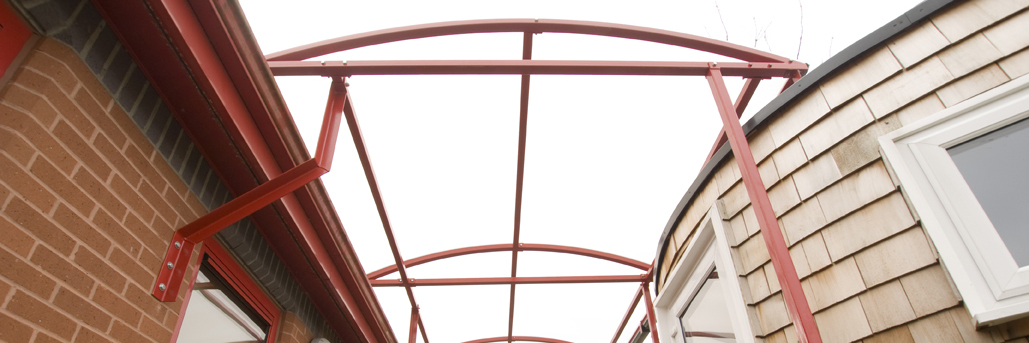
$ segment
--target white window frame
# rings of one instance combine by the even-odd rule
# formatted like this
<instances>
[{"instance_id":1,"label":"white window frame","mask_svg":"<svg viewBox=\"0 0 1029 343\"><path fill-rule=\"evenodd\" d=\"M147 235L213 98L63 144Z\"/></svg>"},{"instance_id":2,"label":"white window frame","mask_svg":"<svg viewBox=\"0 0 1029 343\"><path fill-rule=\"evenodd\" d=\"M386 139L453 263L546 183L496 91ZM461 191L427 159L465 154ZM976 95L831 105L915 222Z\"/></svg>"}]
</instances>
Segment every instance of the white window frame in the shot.
<instances>
[{"instance_id":1,"label":"white window frame","mask_svg":"<svg viewBox=\"0 0 1029 343\"><path fill-rule=\"evenodd\" d=\"M687 247L678 265L670 271L662 291L655 300L655 314L658 320L658 334L661 342L685 342L679 317L703 285L713 268L718 269L720 283L724 289L737 342L754 343L755 339L749 318L746 303L743 298L739 275L735 268L726 235L727 223L721 219L716 204L708 211Z\"/></svg>"},{"instance_id":2,"label":"white window frame","mask_svg":"<svg viewBox=\"0 0 1029 343\"><path fill-rule=\"evenodd\" d=\"M1018 121L1029 117L1029 77L1023 76L879 138L884 157L892 169L910 203L921 218L922 224L931 239L977 325L997 324L1029 313L1029 267L1019 268L966 182L962 177L947 149Z\"/></svg>"}]
</instances>

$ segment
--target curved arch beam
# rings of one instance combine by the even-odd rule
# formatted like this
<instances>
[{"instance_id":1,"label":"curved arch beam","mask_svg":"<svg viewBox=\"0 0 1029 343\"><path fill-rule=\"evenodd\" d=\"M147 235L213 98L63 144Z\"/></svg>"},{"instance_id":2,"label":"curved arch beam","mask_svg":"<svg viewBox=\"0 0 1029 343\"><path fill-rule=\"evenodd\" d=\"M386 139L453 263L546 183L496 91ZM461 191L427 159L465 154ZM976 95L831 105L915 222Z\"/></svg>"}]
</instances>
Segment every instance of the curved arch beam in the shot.
<instances>
[{"instance_id":1,"label":"curved arch beam","mask_svg":"<svg viewBox=\"0 0 1029 343\"><path fill-rule=\"evenodd\" d=\"M398 41L450 35L478 33L521 32L542 33L546 32L582 34L639 40L678 46L716 54L749 62L789 62L788 58L726 42L672 31L637 26L609 23L585 21L539 19L493 19L482 20L457 21L417 25L386 29L345 36L314 43L267 55L267 61L298 61L356 48Z\"/></svg>"},{"instance_id":2,"label":"curved arch beam","mask_svg":"<svg viewBox=\"0 0 1029 343\"><path fill-rule=\"evenodd\" d=\"M567 246L544 244L533 244L523 243L518 247L518 251L536 251L562 253L590 257L609 261L633 267L647 272L652 265L643 262L622 256L588 249ZM460 256L483 253L512 251L512 244L495 244L454 249L422 256L404 261L403 265L407 268L439 260ZM395 264L367 274L370 280L374 280L392 273L399 269Z\"/></svg>"},{"instance_id":3,"label":"curved arch beam","mask_svg":"<svg viewBox=\"0 0 1029 343\"><path fill-rule=\"evenodd\" d=\"M512 336L510 341L526 341L530 342L553 343L572 343L567 341L557 339L541 337L529 336ZM503 342L509 342L508 336L499 337L486 338L463 342L466 343L480 343Z\"/></svg>"}]
</instances>

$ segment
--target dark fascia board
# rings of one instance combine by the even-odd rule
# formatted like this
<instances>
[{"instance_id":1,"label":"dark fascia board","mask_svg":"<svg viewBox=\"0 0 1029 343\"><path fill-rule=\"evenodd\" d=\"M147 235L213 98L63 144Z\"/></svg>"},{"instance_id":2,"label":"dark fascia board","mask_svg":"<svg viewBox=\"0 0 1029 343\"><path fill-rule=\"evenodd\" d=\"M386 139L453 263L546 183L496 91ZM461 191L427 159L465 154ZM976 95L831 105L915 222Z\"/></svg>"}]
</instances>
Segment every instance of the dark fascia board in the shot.
<instances>
[{"instance_id":1,"label":"dark fascia board","mask_svg":"<svg viewBox=\"0 0 1029 343\"><path fill-rule=\"evenodd\" d=\"M748 135L774 114L778 112L800 95L820 84L823 79L837 71L841 70L851 62L872 49L882 44L941 9L955 1L953 0L925 0L895 19L844 49L810 72L771 101L742 126L744 132ZM669 242L672 232L681 220L686 210L693 200L700 187L706 184L713 175L714 169L732 153L729 144L723 144L702 169L698 176L675 208L658 241L655 269L655 282L660 279L660 273L666 247ZM655 295L660 291L656 288Z\"/></svg>"}]
</instances>

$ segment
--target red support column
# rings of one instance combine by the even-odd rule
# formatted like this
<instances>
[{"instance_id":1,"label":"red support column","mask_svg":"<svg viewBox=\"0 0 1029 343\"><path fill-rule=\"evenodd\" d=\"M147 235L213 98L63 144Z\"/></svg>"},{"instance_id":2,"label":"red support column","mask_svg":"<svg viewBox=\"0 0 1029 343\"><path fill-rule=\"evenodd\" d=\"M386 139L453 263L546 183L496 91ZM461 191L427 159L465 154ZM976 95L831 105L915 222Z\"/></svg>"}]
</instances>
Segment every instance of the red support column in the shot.
<instances>
[{"instance_id":1,"label":"red support column","mask_svg":"<svg viewBox=\"0 0 1029 343\"><path fill-rule=\"evenodd\" d=\"M623 332L625 327L630 319L631 316L643 295L643 290L644 286L640 285L642 286L638 289L623 318L610 343L616 343L618 339Z\"/></svg>"},{"instance_id":2,"label":"red support column","mask_svg":"<svg viewBox=\"0 0 1029 343\"><path fill-rule=\"evenodd\" d=\"M787 246L779 227L746 137L743 131L719 68L714 63L707 77L723 122L725 132L742 175L742 179L749 196L781 287L786 307L796 329L798 337L802 343L822 343L819 333L808 304Z\"/></svg>"},{"instance_id":3,"label":"red support column","mask_svg":"<svg viewBox=\"0 0 1029 343\"><path fill-rule=\"evenodd\" d=\"M409 337L409 343L416 343L417 335L417 330L419 326L418 324L420 320L420 316L417 308L412 308L411 315Z\"/></svg>"},{"instance_id":4,"label":"red support column","mask_svg":"<svg viewBox=\"0 0 1029 343\"><path fill-rule=\"evenodd\" d=\"M649 286L649 282L644 282L641 286L643 294L647 311L647 319L650 327L651 335L653 343L659 343L658 330L654 307L651 297Z\"/></svg>"}]
</instances>

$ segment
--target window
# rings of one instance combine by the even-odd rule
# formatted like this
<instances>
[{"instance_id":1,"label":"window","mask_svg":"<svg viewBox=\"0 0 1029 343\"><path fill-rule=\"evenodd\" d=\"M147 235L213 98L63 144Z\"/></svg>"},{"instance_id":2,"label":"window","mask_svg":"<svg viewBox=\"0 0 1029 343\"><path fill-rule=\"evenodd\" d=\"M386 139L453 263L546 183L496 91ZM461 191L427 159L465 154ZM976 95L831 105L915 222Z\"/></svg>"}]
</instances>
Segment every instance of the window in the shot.
<instances>
[{"instance_id":1,"label":"window","mask_svg":"<svg viewBox=\"0 0 1029 343\"><path fill-rule=\"evenodd\" d=\"M231 342L274 342L280 312L262 291L236 263L220 245L217 241L211 239L204 242L194 280L184 301L185 304L172 342L224 343Z\"/></svg>"},{"instance_id":2,"label":"window","mask_svg":"<svg viewBox=\"0 0 1029 343\"><path fill-rule=\"evenodd\" d=\"M660 339L665 342L706 343L755 342L738 278L730 253L725 227L716 207L712 207L690 241L679 262L669 274L663 291L654 302Z\"/></svg>"},{"instance_id":3,"label":"window","mask_svg":"<svg viewBox=\"0 0 1029 343\"><path fill-rule=\"evenodd\" d=\"M934 243L944 265L950 273L972 316L979 325L995 324L1029 314L1029 249L1024 248L1029 240L1029 163L1029 77L1022 77L879 138L884 155Z\"/></svg>"}]
</instances>

